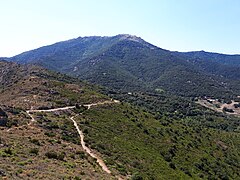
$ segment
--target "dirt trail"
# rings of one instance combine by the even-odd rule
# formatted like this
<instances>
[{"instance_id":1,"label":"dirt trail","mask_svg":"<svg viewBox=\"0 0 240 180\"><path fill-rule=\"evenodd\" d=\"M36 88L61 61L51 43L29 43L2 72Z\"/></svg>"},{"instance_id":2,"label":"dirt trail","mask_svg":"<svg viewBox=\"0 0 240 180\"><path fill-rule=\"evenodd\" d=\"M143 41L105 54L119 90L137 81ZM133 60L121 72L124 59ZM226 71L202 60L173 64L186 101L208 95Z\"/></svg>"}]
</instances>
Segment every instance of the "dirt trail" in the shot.
<instances>
[{"instance_id":1,"label":"dirt trail","mask_svg":"<svg viewBox=\"0 0 240 180\"><path fill-rule=\"evenodd\" d=\"M82 146L85 151L92 157L97 160L97 162L106 173L111 174L111 172L108 168L104 162L100 157L93 153L91 149L87 147L85 142L84 140L84 136L83 132L82 132L74 119L74 117L70 117L70 118L73 122L76 129L80 137L81 143ZM30 113L39 112L52 112L66 110L70 109L74 109L76 107L74 106L65 106L67 107L58 108L43 110L27 110L26 113L31 117L31 121L27 124L30 125L36 121L32 114ZM118 103L121 101L114 100L110 100L112 101L107 101L95 103L83 105L84 106L88 108L86 109L90 109L93 106L101 105L106 104ZM12 128L7 130L8 132L14 128ZM118 177L118 179L122 179L120 178ZM24 126L26 126L25 124Z\"/></svg>"},{"instance_id":2,"label":"dirt trail","mask_svg":"<svg viewBox=\"0 0 240 180\"><path fill-rule=\"evenodd\" d=\"M83 133L79 128L75 120L74 121L74 117L70 117L70 118L73 122L75 127L76 127L77 130L81 140L81 144L84 150L92 157L97 160L98 164L102 167L103 170L109 174L111 174L111 172L106 165L102 159L92 152L92 150L86 146L86 143L84 141L84 135Z\"/></svg>"},{"instance_id":3,"label":"dirt trail","mask_svg":"<svg viewBox=\"0 0 240 180\"><path fill-rule=\"evenodd\" d=\"M32 110L27 110L26 113L31 117L31 121L28 125L32 124L30 123L36 121L32 115L31 113L36 112L53 112L58 111L72 109L76 107L74 106L66 106L68 107L58 108L53 109L41 110L34 110L30 109Z\"/></svg>"},{"instance_id":4,"label":"dirt trail","mask_svg":"<svg viewBox=\"0 0 240 180\"><path fill-rule=\"evenodd\" d=\"M67 106L65 107L52 109L42 110L29 110L26 112L51 112L65 110L72 109L76 107L74 106Z\"/></svg>"}]
</instances>

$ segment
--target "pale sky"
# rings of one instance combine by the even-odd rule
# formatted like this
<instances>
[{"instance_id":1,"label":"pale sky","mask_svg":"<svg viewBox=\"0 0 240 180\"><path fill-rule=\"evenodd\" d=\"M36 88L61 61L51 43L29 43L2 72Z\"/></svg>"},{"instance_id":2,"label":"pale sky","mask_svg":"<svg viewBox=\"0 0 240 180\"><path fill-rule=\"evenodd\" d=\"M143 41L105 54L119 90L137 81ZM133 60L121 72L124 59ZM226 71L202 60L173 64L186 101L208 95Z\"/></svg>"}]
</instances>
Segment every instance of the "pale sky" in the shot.
<instances>
[{"instance_id":1,"label":"pale sky","mask_svg":"<svg viewBox=\"0 0 240 180\"><path fill-rule=\"evenodd\" d=\"M95 35L106 36L111 36L119 34L130 34L140 36L145 40L159 47L170 50L179 51L185 51L202 50L214 52L233 54L240 54L240 0L0 0L0 57L17 55L22 52L60 41L76 38L80 36L91 36Z\"/></svg>"}]
</instances>

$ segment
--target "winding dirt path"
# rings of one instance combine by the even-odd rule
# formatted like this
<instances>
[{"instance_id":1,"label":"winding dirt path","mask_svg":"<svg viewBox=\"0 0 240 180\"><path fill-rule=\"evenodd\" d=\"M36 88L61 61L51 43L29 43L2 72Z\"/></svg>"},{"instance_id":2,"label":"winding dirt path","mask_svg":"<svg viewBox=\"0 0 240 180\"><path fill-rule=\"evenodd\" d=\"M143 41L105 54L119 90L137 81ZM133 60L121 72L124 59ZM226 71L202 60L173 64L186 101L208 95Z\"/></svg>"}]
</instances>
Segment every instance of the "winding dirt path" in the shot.
<instances>
[{"instance_id":1,"label":"winding dirt path","mask_svg":"<svg viewBox=\"0 0 240 180\"><path fill-rule=\"evenodd\" d=\"M77 130L81 140L81 144L84 150L92 157L97 160L98 164L102 167L103 170L109 174L111 174L111 172L106 165L102 159L92 152L92 150L86 146L86 143L84 141L84 135L83 133L79 128L75 120L74 121L74 117L70 117L70 118L73 122L75 127L76 127Z\"/></svg>"},{"instance_id":2,"label":"winding dirt path","mask_svg":"<svg viewBox=\"0 0 240 180\"><path fill-rule=\"evenodd\" d=\"M66 110L70 109L74 109L76 107L74 106L65 106L67 107L59 108L52 109L42 110L27 110L26 112L31 118L31 122L27 124L29 125L33 122L35 122L36 121L32 115L31 113L38 112L52 112Z\"/></svg>"},{"instance_id":3,"label":"winding dirt path","mask_svg":"<svg viewBox=\"0 0 240 180\"><path fill-rule=\"evenodd\" d=\"M97 162L106 173L111 174L111 172L106 165L102 159L94 153L93 153L91 149L87 147L85 142L84 140L84 136L83 132L82 132L74 119L74 115L73 117L70 117L70 118L73 122L76 129L80 137L81 143L82 146L85 151L92 157L97 160ZM70 109L74 109L76 107L74 106L65 106L67 107L58 108L43 110L27 110L26 113L31 117L31 121L27 124L30 125L34 122L37 122L31 113L38 112L50 112L61 111ZM100 102L96 103L82 105L88 108L86 109L90 109L93 106L108 104L116 103L120 103L120 101L116 100L113 100L109 101ZM7 130L8 132L14 128L12 128ZM117 178L120 179L122 178ZM24 126L26 126L25 124Z\"/></svg>"},{"instance_id":4,"label":"winding dirt path","mask_svg":"<svg viewBox=\"0 0 240 180\"><path fill-rule=\"evenodd\" d=\"M34 112L51 112L65 110L72 109L76 107L74 106L67 106L65 107L52 109L42 110L30 110L26 111L27 113Z\"/></svg>"}]
</instances>

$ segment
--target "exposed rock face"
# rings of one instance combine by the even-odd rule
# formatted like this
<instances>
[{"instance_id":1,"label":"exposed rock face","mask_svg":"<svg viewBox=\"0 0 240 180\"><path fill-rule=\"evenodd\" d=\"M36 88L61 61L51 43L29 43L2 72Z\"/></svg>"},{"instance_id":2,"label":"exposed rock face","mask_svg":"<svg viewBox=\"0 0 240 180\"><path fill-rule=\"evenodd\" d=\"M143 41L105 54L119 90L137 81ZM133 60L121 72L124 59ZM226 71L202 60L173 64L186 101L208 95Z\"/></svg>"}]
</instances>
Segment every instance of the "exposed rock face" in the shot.
<instances>
[{"instance_id":1,"label":"exposed rock face","mask_svg":"<svg viewBox=\"0 0 240 180\"><path fill-rule=\"evenodd\" d=\"M4 170L0 169L0 176L5 176L6 174Z\"/></svg>"}]
</instances>

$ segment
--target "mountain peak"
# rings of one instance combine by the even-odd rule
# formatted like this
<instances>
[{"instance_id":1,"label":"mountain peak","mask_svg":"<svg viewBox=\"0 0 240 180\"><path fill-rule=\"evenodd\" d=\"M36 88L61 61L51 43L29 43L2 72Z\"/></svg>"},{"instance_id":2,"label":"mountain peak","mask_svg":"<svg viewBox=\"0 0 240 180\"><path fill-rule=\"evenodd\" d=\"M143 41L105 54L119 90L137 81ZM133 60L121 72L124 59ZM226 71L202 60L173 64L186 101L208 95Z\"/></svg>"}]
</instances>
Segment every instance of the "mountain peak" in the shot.
<instances>
[{"instance_id":1,"label":"mountain peak","mask_svg":"<svg viewBox=\"0 0 240 180\"><path fill-rule=\"evenodd\" d=\"M127 40L127 41L131 41L139 43L151 49L155 49L157 47L147 42L140 37L136 36L137 35L124 34L120 34L114 37L118 37L120 41Z\"/></svg>"},{"instance_id":2,"label":"mountain peak","mask_svg":"<svg viewBox=\"0 0 240 180\"><path fill-rule=\"evenodd\" d=\"M137 42L141 42L141 43L145 41L139 37L135 36L136 35L125 34L121 34L117 36L120 37L121 40L128 40Z\"/></svg>"}]
</instances>

